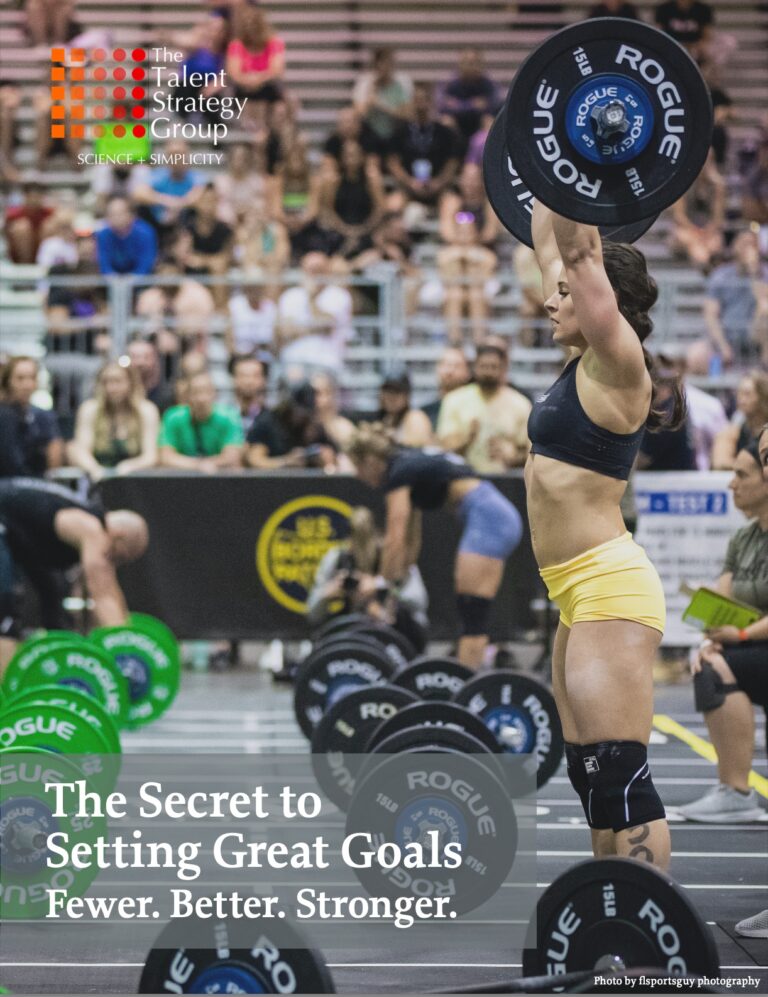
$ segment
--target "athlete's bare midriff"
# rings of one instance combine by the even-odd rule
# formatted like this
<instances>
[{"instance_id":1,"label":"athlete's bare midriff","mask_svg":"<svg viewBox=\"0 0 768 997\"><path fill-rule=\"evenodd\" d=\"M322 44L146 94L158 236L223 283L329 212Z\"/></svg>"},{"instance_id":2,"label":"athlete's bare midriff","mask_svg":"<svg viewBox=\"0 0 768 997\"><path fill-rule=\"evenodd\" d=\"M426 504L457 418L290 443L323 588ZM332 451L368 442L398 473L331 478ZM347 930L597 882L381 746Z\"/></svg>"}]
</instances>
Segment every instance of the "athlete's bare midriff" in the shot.
<instances>
[{"instance_id":1,"label":"athlete's bare midriff","mask_svg":"<svg viewBox=\"0 0 768 997\"><path fill-rule=\"evenodd\" d=\"M626 529L619 505L626 488L626 482L538 454L530 454L525 467L528 518L534 554L540 569L567 561L590 549L624 534Z\"/></svg>"}]
</instances>

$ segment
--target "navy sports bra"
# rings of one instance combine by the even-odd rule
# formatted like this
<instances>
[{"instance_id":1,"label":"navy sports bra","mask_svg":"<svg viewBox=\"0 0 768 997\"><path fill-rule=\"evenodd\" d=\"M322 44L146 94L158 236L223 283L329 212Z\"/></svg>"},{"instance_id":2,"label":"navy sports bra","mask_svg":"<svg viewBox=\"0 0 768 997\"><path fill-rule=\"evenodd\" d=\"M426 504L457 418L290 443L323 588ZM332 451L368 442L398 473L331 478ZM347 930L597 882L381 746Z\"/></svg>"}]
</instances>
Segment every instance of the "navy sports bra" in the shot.
<instances>
[{"instance_id":1,"label":"navy sports bra","mask_svg":"<svg viewBox=\"0 0 768 997\"><path fill-rule=\"evenodd\" d=\"M570 361L547 393L534 404L528 420L528 435L532 445L530 452L558 460L621 480L627 481L645 431L644 425L630 434L618 434L597 425L587 416L578 397L575 377L580 356Z\"/></svg>"}]
</instances>

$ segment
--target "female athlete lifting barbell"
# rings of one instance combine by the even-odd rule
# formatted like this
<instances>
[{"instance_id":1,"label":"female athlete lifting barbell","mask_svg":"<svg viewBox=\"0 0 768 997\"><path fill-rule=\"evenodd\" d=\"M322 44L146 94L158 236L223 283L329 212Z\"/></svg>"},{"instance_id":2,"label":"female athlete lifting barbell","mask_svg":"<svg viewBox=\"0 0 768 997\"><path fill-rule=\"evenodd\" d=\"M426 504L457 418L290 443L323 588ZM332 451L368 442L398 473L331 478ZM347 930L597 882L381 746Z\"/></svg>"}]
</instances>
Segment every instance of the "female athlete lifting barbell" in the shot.
<instances>
[{"instance_id":1,"label":"female athlete lifting barbell","mask_svg":"<svg viewBox=\"0 0 768 997\"><path fill-rule=\"evenodd\" d=\"M420 516L422 510L438 509L447 503L454 507L464 526L457 554L454 579L461 632L458 647L458 658L462 663L475 668L481 664L488 639L488 618L493 600L501 583L505 561L519 544L522 533L521 518L514 506L489 482L483 480L459 457L434 448L414 449L398 447L389 431L380 424L367 424L357 429L346 449L359 478L374 489L383 490L386 496L386 527L380 569L384 578L395 586L405 577L407 570L418 558L421 542Z\"/></svg>"},{"instance_id":2,"label":"female athlete lifting barbell","mask_svg":"<svg viewBox=\"0 0 768 997\"><path fill-rule=\"evenodd\" d=\"M658 575L646 555L627 531L618 507L646 427L654 428L661 420L654 408L653 367L641 344L653 329L648 313L658 294L642 253L629 245L602 243L597 229L558 216L537 201L533 210L532 232L555 342L569 350L571 356L559 379L534 406L528 423L532 449L525 472L533 547L543 579L561 614L553 652L553 688L564 731L569 778L580 797L591 829L595 856L630 855L665 868L669 862L670 841L664 808L654 787L647 762L653 707L652 663L665 625L664 595ZM679 385L675 385L674 425L685 409Z\"/></svg>"}]
</instances>

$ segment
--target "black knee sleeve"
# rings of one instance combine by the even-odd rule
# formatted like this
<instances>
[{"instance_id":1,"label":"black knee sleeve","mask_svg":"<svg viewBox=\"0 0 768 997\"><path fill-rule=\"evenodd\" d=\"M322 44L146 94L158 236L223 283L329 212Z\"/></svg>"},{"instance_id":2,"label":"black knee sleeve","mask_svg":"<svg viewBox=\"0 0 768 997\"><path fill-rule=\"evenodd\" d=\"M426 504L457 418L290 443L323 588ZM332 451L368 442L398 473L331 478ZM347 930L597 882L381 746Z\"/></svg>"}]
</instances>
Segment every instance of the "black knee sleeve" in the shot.
<instances>
[{"instance_id":1,"label":"black knee sleeve","mask_svg":"<svg viewBox=\"0 0 768 997\"><path fill-rule=\"evenodd\" d=\"M709 662L703 661L699 672L694 675L693 681L695 708L702 713L710 712L723 705L727 694L738 691L738 683L724 683L722 677L712 666Z\"/></svg>"},{"instance_id":2,"label":"black knee sleeve","mask_svg":"<svg viewBox=\"0 0 768 997\"><path fill-rule=\"evenodd\" d=\"M589 783L593 817L598 814L605 818L614 833L665 817L665 810L653 783L647 759L647 747L640 742L617 740L581 746L582 763Z\"/></svg>"},{"instance_id":3,"label":"black knee sleeve","mask_svg":"<svg viewBox=\"0 0 768 997\"><path fill-rule=\"evenodd\" d=\"M488 634L488 619L492 604L492 600L478 596L459 594L456 601L460 623L460 636L482 636Z\"/></svg>"},{"instance_id":4,"label":"black knee sleeve","mask_svg":"<svg viewBox=\"0 0 768 997\"><path fill-rule=\"evenodd\" d=\"M606 829L610 827L610 823L605 817L604 813L594 806L588 777L584 765L582 755L582 746L566 742L565 747L565 753L568 777L581 802L588 825L594 829Z\"/></svg>"}]
</instances>

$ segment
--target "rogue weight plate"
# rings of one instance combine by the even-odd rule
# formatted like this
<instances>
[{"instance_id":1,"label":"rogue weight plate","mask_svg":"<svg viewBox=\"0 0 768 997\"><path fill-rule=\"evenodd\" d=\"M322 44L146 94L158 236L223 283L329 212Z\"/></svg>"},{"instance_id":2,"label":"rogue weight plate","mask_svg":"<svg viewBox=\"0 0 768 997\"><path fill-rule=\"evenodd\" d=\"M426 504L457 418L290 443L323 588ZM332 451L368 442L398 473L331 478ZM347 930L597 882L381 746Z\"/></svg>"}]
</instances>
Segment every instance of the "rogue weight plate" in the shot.
<instances>
[{"instance_id":1,"label":"rogue weight plate","mask_svg":"<svg viewBox=\"0 0 768 997\"><path fill-rule=\"evenodd\" d=\"M139 993L154 994L170 992L193 994L294 994L335 993L332 979L321 954L306 947L306 941L296 928L286 920L280 920L279 935L272 935L269 927L244 920L206 920L194 926L195 938L205 930L211 939L208 947L187 947L184 940L190 929L177 921L171 921L161 933L147 959L139 982Z\"/></svg>"},{"instance_id":2,"label":"rogue weight plate","mask_svg":"<svg viewBox=\"0 0 768 997\"><path fill-rule=\"evenodd\" d=\"M50 631L29 638L20 644L6 667L3 682L3 688L6 693L13 693L19 686L18 675L25 673L36 660L53 648L64 644L70 647L81 646L91 646L88 640L76 634L69 634L63 631Z\"/></svg>"},{"instance_id":3,"label":"rogue weight plate","mask_svg":"<svg viewBox=\"0 0 768 997\"><path fill-rule=\"evenodd\" d=\"M72 760L99 792L108 793L114 789L117 773L117 765L108 753L106 740L98 729L89 725L84 719L66 708L23 701L13 704L0 715L0 752L10 748L25 750L32 748L45 750L58 754L78 757Z\"/></svg>"},{"instance_id":4,"label":"rogue weight plate","mask_svg":"<svg viewBox=\"0 0 768 997\"><path fill-rule=\"evenodd\" d=\"M537 788L543 786L558 769L564 753L564 740L554 698L547 688L527 675L509 670L496 670L475 677L465 684L454 700L482 720L499 741L504 750L512 754L530 754L530 759L523 763L523 773L531 775L535 772ZM531 785L526 778L527 786L522 784L512 787L515 794L523 792Z\"/></svg>"},{"instance_id":5,"label":"rogue weight plate","mask_svg":"<svg viewBox=\"0 0 768 997\"><path fill-rule=\"evenodd\" d=\"M9 667L3 689L11 696L23 689L33 686L53 684L75 688L90 695L100 703L119 726L123 726L129 703L127 682L119 671L112 657L91 642L55 642L50 646L43 644L30 648L29 653L19 656L12 673Z\"/></svg>"},{"instance_id":6,"label":"rogue weight plate","mask_svg":"<svg viewBox=\"0 0 768 997\"><path fill-rule=\"evenodd\" d=\"M434 702L424 702L404 707L394 716L380 724L370 737L365 749L368 752L375 751L381 742L395 733L415 726L447 726L471 734L491 753L500 753L502 749L496 738L488 729L485 724L466 709L454 703Z\"/></svg>"},{"instance_id":7,"label":"rogue weight plate","mask_svg":"<svg viewBox=\"0 0 768 997\"><path fill-rule=\"evenodd\" d=\"M94 698L72 687L51 685L23 688L6 705L6 709L15 708L23 703L28 703L51 705L71 710L80 716L93 728L99 731L106 745L105 752L118 755L121 751L119 732L114 721Z\"/></svg>"},{"instance_id":8,"label":"rogue weight plate","mask_svg":"<svg viewBox=\"0 0 768 997\"><path fill-rule=\"evenodd\" d=\"M335 643L326 649L322 646L310 653L299 668L294 691L294 708L297 720L304 734L309 738L328 707L348 693L366 685L382 685L388 682L395 669L391 659L382 648L365 643L356 643L352 638L347 642Z\"/></svg>"},{"instance_id":9,"label":"rogue weight plate","mask_svg":"<svg viewBox=\"0 0 768 997\"><path fill-rule=\"evenodd\" d=\"M717 951L710 931L685 893L672 879L647 863L618 858L583 861L558 878L542 895L532 918L523 958L523 975L556 974L580 970L604 970L651 966L664 970L667 975L720 975Z\"/></svg>"},{"instance_id":10,"label":"rogue weight plate","mask_svg":"<svg viewBox=\"0 0 768 997\"><path fill-rule=\"evenodd\" d=\"M419 700L412 692L389 685L374 685L353 691L336 702L328 709L312 733L311 744L313 770L320 786L330 800L342 810L346 810L354 790L360 764L360 758L372 733L381 722L396 714L399 709Z\"/></svg>"},{"instance_id":11,"label":"rogue weight plate","mask_svg":"<svg viewBox=\"0 0 768 997\"><path fill-rule=\"evenodd\" d=\"M369 618L366 623L354 626L349 632L352 639L359 634L369 636L378 641L392 660L397 669L403 669L416 655L415 649L407 637L395 628L385 623L376 621Z\"/></svg>"},{"instance_id":12,"label":"rogue weight plate","mask_svg":"<svg viewBox=\"0 0 768 997\"><path fill-rule=\"evenodd\" d=\"M505 142L503 111L496 117L487 137L483 154L483 173L486 191L490 204L503 225L516 239L532 249L531 216L535 199L517 172ZM648 217L622 225L600 225L600 232L603 239L623 243L633 243L649 230L659 216L657 212Z\"/></svg>"},{"instance_id":13,"label":"rogue weight plate","mask_svg":"<svg viewBox=\"0 0 768 997\"><path fill-rule=\"evenodd\" d=\"M495 895L511 869L517 849L517 824L511 801L486 756L470 755L443 749L431 752L413 751L386 756L360 780L348 809L346 835L362 833L360 848L370 852L370 844L392 843L400 848L403 861L389 869L374 861L370 867L354 869L361 883L372 896L442 896L450 898L449 910L461 914L475 909ZM413 844L421 846L423 860L433 868L408 868L405 860ZM449 855L445 850L448 844L459 845L457 868L450 868ZM358 854L353 845L350 852L354 862Z\"/></svg>"},{"instance_id":14,"label":"rogue weight plate","mask_svg":"<svg viewBox=\"0 0 768 997\"><path fill-rule=\"evenodd\" d=\"M488 748L476 738L465 731L453 727L432 725L411 727L401 730L378 742L373 751L365 756L357 776L358 782L367 777L373 766L377 765L383 755L400 753L407 751L436 751L447 749L461 753L487 755L497 760L500 756L489 752ZM503 767L499 765L496 773L503 783L506 779Z\"/></svg>"},{"instance_id":15,"label":"rogue weight plate","mask_svg":"<svg viewBox=\"0 0 768 997\"><path fill-rule=\"evenodd\" d=\"M504 112L506 146L526 187L553 211L582 223L602 225L623 224L656 215L679 199L699 175L710 148L713 118L710 94L694 61L680 45L662 32L642 22L617 18L601 18L584 21L557 31L525 60L510 87Z\"/></svg>"},{"instance_id":16,"label":"rogue weight plate","mask_svg":"<svg viewBox=\"0 0 768 997\"><path fill-rule=\"evenodd\" d=\"M448 701L456 694L466 681L474 675L474 671L453 658L422 656L415 659L393 679L393 683L414 693L421 699L427 701Z\"/></svg>"},{"instance_id":17,"label":"rogue weight plate","mask_svg":"<svg viewBox=\"0 0 768 997\"><path fill-rule=\"evenodd\" d=\"M43 750L10 748L0 754L0 919L30 919L47 916L49 906L49 889L66 889L68 897L83 895L99 871L95 862L82 869L69 865L59 868L49 868L47 862L52 855L47 846L48 835L59 832L67 834L68 849L81 842L93 843L107 834L106 820L94 817L86 821L70 817L54 817L54 794L44 789L45 784L71 782L83 779L83 775L68 759Z\"/></svg>"},{"instance_id":18,"label":"rogue weight plate","mask_svg":"<svg viewBox=\"0 0 768 997\"><path fill-rule=\"evenodd\" d=\"M324 622L313 634L313 640L317 645L326 638L337 633L348 632L350 629L358 624L366 624L370 621L370 617L366 614L360 613L349 613L333 616Z\"/></svg>"},{"instance_id":19,"label":"rogue weight plate","mask_svg":"<svg viewBox=\"0 0 768 997\"><path fill-rule=\"evenodd\" d=\"M128 683L129 703L125 725L131 729L154 721L164 714L171 705L178 691L180 679L180 666L178 657L174 658L151 634L128 627L98 628L91 633L91 639L113 658L120 672Z\"/></svg>"}]
</instances>

